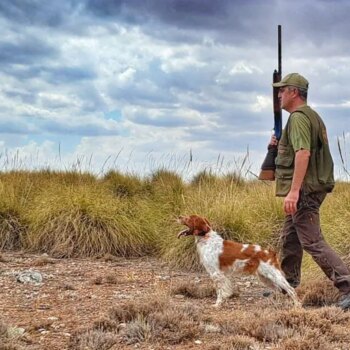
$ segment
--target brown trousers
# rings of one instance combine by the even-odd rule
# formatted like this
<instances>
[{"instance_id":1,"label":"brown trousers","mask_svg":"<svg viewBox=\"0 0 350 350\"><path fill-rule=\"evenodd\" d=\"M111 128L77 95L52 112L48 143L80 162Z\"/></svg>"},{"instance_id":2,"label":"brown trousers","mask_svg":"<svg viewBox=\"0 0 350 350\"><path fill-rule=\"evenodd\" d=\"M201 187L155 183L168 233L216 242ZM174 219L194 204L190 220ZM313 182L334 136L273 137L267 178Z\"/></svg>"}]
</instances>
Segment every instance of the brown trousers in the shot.
<instances>
[{"instance_id":1,"label":"brown trousers","mask_svg":"<svg viewBox=\"0 0 350 350\"><path fill-rule=\"evenodd\" d=\"M331 247L325 241L320 228L319 209L327 193L315 193L305 194L302 190L297 206L297 212L292 216L290 215L286 216L282 236L282 257L281 266L289 283L294 287L299 285L301 277L301 266L303 250L310 254L326 275L334 284L342 294L350 292L350 271L344 263Z\"/></svg>"}]
</instances>

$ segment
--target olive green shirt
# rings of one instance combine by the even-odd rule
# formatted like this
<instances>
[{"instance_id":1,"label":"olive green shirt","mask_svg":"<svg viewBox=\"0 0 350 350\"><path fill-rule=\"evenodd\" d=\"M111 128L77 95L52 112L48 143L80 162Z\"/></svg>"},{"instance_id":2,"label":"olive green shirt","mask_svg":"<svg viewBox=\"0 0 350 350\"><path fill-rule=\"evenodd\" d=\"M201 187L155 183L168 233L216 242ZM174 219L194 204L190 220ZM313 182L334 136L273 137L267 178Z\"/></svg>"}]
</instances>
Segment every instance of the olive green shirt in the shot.
<instances>
[{"instance_id":1,"label":"olive green shirt","mask_svg":"<svg viewBox=\"0 0 350 350\"><path fill-rule=\"evenodd\" d=\"M289 130L290 140L292 146L295 152L302 149L311 151L311 123L309 119L306 115L298 111L293 113L290 117L291 118L289 126Z\"/></svg>"}]
</instances>

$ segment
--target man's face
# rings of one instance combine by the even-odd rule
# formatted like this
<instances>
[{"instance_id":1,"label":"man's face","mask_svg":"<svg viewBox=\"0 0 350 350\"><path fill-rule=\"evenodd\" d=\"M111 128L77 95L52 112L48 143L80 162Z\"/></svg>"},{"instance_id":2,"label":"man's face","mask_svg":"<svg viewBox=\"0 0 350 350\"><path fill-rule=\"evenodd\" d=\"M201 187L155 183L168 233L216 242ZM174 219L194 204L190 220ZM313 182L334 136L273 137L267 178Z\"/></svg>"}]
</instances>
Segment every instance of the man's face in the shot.
<instances>
[{"instance_id":1,"label":"man's face","mask_svg":"<svg viewBox=\"0 0 350 350\"><path fill-rule=\"evenodd\" d=\"M292 107L293 103L293 99L295 96L295 88L287 86L279 88L278 97L280 102L281 108L287 111Z\"/></svg>"}]
</instances>

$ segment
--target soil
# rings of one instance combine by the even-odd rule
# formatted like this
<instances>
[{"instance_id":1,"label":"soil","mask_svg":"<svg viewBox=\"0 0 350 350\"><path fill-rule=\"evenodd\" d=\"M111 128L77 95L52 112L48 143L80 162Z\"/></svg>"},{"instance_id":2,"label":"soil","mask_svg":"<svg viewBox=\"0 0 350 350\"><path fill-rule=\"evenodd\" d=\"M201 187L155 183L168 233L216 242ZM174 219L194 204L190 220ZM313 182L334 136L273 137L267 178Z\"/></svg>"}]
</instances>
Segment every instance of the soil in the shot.
<instances>
[{"instance_id":1,"label":"soil","mask_svg":"<svg viewBox=\"0 0 350 350\"><path fill-rule=\"evenodd\" d=\"M23 253L1 253L0 266L0 319L9 326L23 328L25 332L21 340L22 345L26 349L68 349L71 338L78 332L91 328L94 322L105 317L113 306L122 304L129 300L135 300L153 295L160 290L170 290L174 285L196 281L199 285L212 283L205 273L173 270L154 258L147 257L131 259L108 257L101 259L54 259L46 256ZM277 303L271 298L265 298L261 295L266 288L253 277L238 277L236 284L240 290L240 296L230 300L221 311L211 307L215 301L215 296L202 299L188 298L182 295L170 295L174 302L180 304L189 301L199 307L202 312L210 316L220 313L224 313L234 317L235 309L253 310L270 303ZM137 344L127 345L122 343L112 349L204 349L202 340L195 342L193 340L185 344L164 347L150 344ZM16 273L31 269L42 273L43 281L39 284L17 282Z\"/></svg>"}]
</instances>

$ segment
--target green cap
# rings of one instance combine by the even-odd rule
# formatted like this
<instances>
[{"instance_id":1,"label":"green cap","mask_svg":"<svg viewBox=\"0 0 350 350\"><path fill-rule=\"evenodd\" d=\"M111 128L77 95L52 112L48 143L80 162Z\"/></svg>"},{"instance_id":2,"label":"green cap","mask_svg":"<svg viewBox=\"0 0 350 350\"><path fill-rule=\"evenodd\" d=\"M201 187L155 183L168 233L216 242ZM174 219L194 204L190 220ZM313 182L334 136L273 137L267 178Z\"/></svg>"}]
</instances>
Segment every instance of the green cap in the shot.
<instances>
[{"instance_id":1,"label":"green cap","mask_svg":"<svg viewBox=\"0 0 350 350\"><path fill-rule=\"evenodd\" d=\"M308 90L309 83L304 77L297 73L291 73L287 75L279 82L275 83L272 84L273 87L277 87L292 86Z\"/></svg>"}]
</instances>

